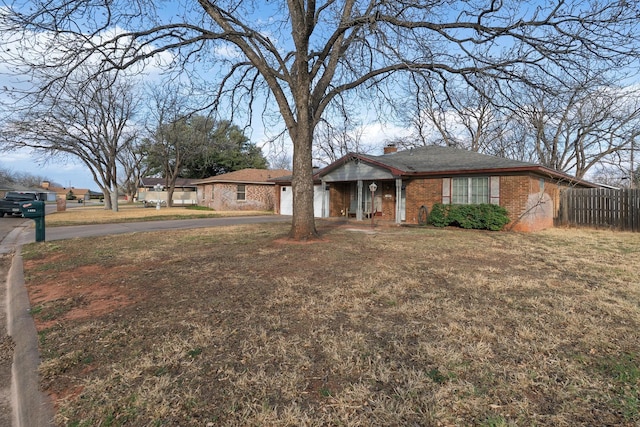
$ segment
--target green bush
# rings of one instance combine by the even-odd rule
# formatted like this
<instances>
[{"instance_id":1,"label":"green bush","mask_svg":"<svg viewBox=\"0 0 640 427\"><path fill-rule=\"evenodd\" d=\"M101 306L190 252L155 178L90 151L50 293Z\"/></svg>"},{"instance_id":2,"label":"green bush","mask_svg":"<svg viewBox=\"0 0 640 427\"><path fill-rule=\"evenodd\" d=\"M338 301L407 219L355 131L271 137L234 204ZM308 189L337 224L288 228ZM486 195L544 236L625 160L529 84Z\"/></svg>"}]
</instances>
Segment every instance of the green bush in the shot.
<instances>
[{"instance_id":1,"label":"green bush","mask_svg":"<svg viewBox=\"0 0 640 427\"><path fill-rule=\"evenodd\" d=\"M438 204L433 205L431 209L431 213L429 215L428 219L428 223L429 223L437 227L444 227L448 225L447 219L450 205Z\"/></svg>"},{"instance_id":2,"label":"green bush","mask_svg":"<svg viewBox=\"0 0 640 427\"><path fill-rule=\"evenodd\" d=\"M468 229L485 229L494 231L501 230L509 221L508 215L506 209L500 206L491 204L449 205L440 204L434 204L429 217L429 223L437 227L452 226L456 226Z\"/></svg>"}]
</instances>

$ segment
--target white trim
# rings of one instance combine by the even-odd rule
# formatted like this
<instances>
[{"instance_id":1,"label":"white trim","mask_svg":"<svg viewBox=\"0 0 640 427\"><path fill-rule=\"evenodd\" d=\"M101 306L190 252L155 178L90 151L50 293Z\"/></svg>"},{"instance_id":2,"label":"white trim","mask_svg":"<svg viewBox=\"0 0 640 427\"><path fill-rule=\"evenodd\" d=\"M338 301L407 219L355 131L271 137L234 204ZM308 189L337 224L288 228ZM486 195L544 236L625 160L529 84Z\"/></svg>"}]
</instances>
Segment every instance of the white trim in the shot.
<instances>
[{"instance_id":1,"label":"white trim","mask_svg":"<svg viewBox=\"0 0 640 427\"><path fill-rule=\"evenodd\" d=\"M452 182L451 178L443 178L442 185L442 203L445 204L451 204L451 182Z\"/></svg>"},{"instance_id":2,"label":"white trim","mask_svg":"<svg viewBox=\"0 0 640 427\"><path fill-rule=\"evenodd\" d=\"M500 205L500 176L490 176L489 193L489 203L491 204Z\"/></svg>"}]
</instances>

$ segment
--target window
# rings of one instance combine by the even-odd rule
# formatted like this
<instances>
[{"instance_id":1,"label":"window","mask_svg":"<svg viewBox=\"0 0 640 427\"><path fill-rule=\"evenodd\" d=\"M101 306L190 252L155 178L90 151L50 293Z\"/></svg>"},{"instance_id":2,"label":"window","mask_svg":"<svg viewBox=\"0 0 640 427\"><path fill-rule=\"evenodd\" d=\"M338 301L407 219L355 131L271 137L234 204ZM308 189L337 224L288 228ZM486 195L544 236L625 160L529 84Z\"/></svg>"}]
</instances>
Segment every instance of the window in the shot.
<instances>
[{"instance_id":1,"label":"window","mask_svg":"<svg viewBox=\"0 0 640 427\"><path fill-rule=\"evenodd\" d=\"M467 177L463 178L452 178L452 187L451 202L454 204L474 204L489 203L489 181L488 177Z\"/></svg>"},{"instance_id":2,"label":"window","mask_svg":"<svg viewBox=\"0 0 640 427\"><path fill-rule=\"evenodd\" d=\"M240 201L245 201L246 191L245 185L240 185L237 185L237 200Z\"/></svg>"}]
</instances>

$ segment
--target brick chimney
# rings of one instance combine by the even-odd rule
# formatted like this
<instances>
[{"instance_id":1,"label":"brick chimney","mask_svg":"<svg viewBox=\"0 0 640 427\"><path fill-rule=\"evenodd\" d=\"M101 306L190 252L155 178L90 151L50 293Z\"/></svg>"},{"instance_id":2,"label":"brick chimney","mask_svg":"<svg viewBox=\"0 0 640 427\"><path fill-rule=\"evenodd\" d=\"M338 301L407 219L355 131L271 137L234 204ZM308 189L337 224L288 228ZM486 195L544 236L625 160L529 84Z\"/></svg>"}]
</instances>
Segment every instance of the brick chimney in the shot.
<instances>
[{"instance_id":1,"label":"brick chimney","mask_svg":"<svg viewBox=\"0 0 640 427\"><path fill-rule=\"evenodd\" d=\"M384 148L384 154L388 154L397 152L397 146L393 143L388 143Z\"/></svg>"}]
</instances>

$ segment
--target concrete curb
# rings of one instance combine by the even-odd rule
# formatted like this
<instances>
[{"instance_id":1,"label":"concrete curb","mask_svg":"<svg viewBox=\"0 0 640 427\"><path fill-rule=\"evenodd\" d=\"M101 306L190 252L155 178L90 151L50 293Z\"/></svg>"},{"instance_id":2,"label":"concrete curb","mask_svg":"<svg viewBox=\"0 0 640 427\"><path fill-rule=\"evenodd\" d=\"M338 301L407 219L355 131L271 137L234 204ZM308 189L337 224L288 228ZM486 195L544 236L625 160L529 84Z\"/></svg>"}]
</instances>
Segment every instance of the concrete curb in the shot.
<instances>
[{"instance_id":1,"label":"concrete curb","mask_svg":"<svg viewBox=\"0 0 640 427\"><path fill-rule=\"evenodd\" d=\"M12 367L11 402L13 409L13 426L18 427L45 427L52 426L54 413L53 406L47 395L40 391L38 368L39 363L38 336L33 319L29 311L30 307L28 296L24 281L23 266L21 251L21 246L16 246L7 278L7 293L6 297L7 311L7 331L15 343L15 347ZM12 239L17 239L23 230L19 227L10 233L2 243L4 247L9 246Z\"/></svg>"}]
</instances>

